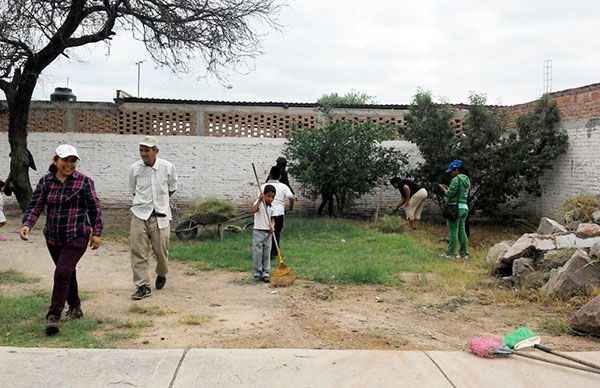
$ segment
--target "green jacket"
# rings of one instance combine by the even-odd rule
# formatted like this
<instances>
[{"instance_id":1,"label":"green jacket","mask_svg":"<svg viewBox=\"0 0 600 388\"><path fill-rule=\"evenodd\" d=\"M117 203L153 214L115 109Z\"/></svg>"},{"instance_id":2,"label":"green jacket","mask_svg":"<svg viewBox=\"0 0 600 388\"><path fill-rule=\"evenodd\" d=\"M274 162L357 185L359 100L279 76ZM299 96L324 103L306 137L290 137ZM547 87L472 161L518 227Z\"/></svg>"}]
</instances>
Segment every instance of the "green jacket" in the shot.
<instances>
[{"instance_id":1,"label":"green jacket","mask_svg":"<svg viewBox=\"0 0 600 388\"><path fill-rule=\"evenodd\" d=\"M449 187L445 194L449 204L467 204L468 200L468 194L471 183L469 177L463 174L459 174L452 179Z\"/></svg>"}]
</instances>

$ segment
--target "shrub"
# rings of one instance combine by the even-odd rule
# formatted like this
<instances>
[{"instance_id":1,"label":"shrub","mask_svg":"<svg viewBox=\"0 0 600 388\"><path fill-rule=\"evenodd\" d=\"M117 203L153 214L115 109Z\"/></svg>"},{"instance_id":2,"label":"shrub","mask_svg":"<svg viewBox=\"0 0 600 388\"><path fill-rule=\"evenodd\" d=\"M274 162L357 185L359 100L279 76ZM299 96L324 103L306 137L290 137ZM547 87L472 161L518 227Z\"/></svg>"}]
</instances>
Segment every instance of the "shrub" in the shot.
<instances>
[{"instance_id":1,"label":"shrub","mask_svg":"<svg viewBox=\"0 0 600 388\"><path fill-rule=\"evenodd\" d=\"M598 196L594 193L583 193L583 194L571 197L562 205L561 210L565 223L569 224L574 221L589 222L593 222L593 212L600 210L600 201Z\"/></svg>"}]
</instances>

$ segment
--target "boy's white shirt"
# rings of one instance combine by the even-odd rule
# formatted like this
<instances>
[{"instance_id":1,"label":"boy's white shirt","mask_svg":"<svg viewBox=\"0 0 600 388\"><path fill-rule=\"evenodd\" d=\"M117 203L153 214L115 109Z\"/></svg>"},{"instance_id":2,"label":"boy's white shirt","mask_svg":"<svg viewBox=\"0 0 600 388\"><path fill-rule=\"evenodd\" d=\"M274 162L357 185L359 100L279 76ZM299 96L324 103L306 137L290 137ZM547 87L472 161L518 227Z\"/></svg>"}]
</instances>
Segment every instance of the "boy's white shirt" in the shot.
<instances>
[{"instance_id":1,"label":"boy's white shirt","mask_svg":"<svg viewBox=\"0 0 600 388\"><path fill-rule=\"evenodd\" d=\"M290 198L295 197L291 190L287 185L282 183L277 180L273 180L266 183L261 186L261 191L264 192L265 185L270 185L274 186L276 190L276 194L274 199L271 205L272 210L271 211L273 217L277 216L281 216L285 214L285 204Z\"/></svg>"},{"instance_id":2,"label":"boy's white shirt","mask_svg":"<svg viewBox=\"0 0 600 388\"><path fill-rule=\"evenodd\" d=\"M263 201L257 200L254 204L255 206L257 202L261 201L258 211L254 215L254 229L261 230L270 230L270 220L267 216ZM271 205L268 206L271 208Z\"/></svg>"}]
</instances>

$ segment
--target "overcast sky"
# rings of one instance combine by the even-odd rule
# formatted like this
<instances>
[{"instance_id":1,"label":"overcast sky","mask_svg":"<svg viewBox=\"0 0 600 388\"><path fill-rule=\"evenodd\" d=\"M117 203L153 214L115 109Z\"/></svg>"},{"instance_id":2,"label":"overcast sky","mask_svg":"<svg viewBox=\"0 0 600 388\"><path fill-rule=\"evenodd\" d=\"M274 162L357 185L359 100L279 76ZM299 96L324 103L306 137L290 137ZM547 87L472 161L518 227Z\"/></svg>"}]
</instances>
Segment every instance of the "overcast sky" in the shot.
<instances>
[{"instance_id":1,"label":"overcast sky","mask_svg":"<svg viewBox=\"0 0 600 388\"><path fill-rule=\"evenodd\" d=\"M45 71L43 81L36 90L34 98L46 100L56 86L66 86L67 78L79 101L112 101L118 88L135 95L137 87L137 60L147 60L141 67L141 97L208 100L314 102L324 93L344 93L354 89L373 95L379 103L409 103L419 86L454 103L465 102L471 92L485 93L490 104L516 104L536 99L543 92L543 61L552 58L553 68L552 91L560 90L600 82L600 2L596 0L506 0L500 1L478 0L398 0L288 0L288 7L280 13L279 22L284 26L280 32L273 32L263 40L264 55L256 59L251 74L229 74L230 89L215 80L197 80L197 74L174 76L168 71L154 66L142 46L123 34L113 41L109 56L105 44L76 50L78 61L60 60Z\"/></svg>"}]
</instances>

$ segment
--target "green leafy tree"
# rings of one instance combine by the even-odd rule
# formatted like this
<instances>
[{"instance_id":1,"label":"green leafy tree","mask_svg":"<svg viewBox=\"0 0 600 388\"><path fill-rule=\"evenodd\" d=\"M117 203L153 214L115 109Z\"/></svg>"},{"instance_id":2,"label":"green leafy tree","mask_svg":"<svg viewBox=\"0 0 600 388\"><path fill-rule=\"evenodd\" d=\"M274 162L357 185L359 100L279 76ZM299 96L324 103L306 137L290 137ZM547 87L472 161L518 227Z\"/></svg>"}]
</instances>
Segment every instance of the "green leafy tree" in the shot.
<instances>
[{"instance_id":1,"label":"green leafy tree","mask_svg":"<svg viewBox=\"0 0 600 388\"><path fill-rule=\"evenodd\" d=\"M492 110L487 107L485 96L472 94L462 134L455 132L451 120L454 113L452 108L447 104L434 103L430 93L421 91L413 99L408 116L409 128L406 133L407 138L416 144L425 161L414 170L414 176L435 190L437 183L447 182L449 178L445 171L448 164L454 159L460 159L464 161L471 177L472 185L470 203L471 209L480 209L489 214L493 213L502 205L524 192L541 195L542 190L539 180L545 171L552 168L552 161L568 149L568 135L556 125L559 120L558 106L544 97L537 101L532 112L519 117L514 130L507 129L507 121L503 111L499 109Z\"/></svg>"},{"instance_id":2,"label":"green leafy tree","mask_svg":"<svg viewBox=\"0 0 600 388\"><path fill-rule=\"evenodd\" d=\"M253 22L261 22L268 27L278 29L275 19L283 3L275 0L32 0L1 0L0 7L0 88L5 94L8 113L8 135L11 157L9 178L21 208L25 209L32 194L28 171L27 135L29 109L34 90L43 71L60 57L68 58L81 47L109 41L115 36L128 34L144 44L146 51L156 65L168 68L175 73L186 73L190 71L190 65L198 61L204 64L207 72L215 75L223 81L222 68L235 67L260 54L260 43L261 35Z\"/></svg>"},{"instance_id":3,"label":"green leafy tree","mask_svg":"<svg viewBox=\"0 0 600 388\"><path fill-rule=\"evenodd\" d=\"M399 173L407 163L407 156L391 147L383 147L381 142L391 138L391 128L375 125L372 121L362 122L352 122L344 121L334 122L328 120L315 128L306 128L294 132L293 137L286 143L284 154L290 161L289 171L307 190L310 197L314 199L323 194L335 195L338 213L344 213L354 200L367 193L373 192L378 186L381 178Z\"/></svg>"},{"instance_id":4,"label":"green leafy tree","mask_svg":"<svg viewBox=\"0 0 600 388\"><path fill-rule=\"evenodd\" d=\"M351 91L343 95L336 93L325 94L317 100L321 110L326 113L330 112L332 108L339 106L358 105L372 104L376 102L375 97L359 91L352 89Z\"/></svg>"}]
</instances>

